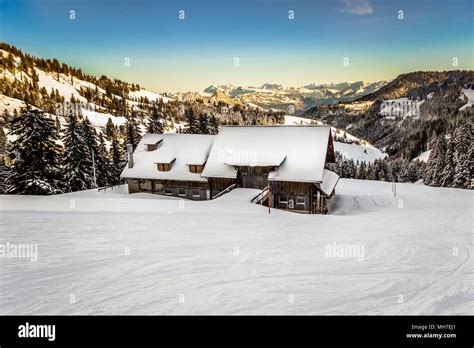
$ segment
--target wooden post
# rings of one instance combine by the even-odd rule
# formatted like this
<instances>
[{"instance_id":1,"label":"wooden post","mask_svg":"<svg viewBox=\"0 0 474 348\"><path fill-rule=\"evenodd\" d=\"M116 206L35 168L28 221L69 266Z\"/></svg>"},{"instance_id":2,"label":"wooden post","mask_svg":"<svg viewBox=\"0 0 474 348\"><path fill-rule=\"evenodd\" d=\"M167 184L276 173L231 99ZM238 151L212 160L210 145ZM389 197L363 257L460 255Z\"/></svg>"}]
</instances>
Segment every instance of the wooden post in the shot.
<instances>
[{"instance_id":1,"label":"wooden post","mask_svg":"<svg viewBox=\"0 0 474 348\"><path fill-rule=\"evenodd\" d=\"M318 189L317 193L317 197L316 206L317 213L320 213L320 193Z\"/></svg>"},{"instance_id":2,"label":"wooden post","mask_svg":"<svg viewBox=\"0 0 474 348\"><path fill-rule=\"evenodd\" d=\"M268 195L268 212L270 215L270 208L271 192L271 187L269 184L268 188L269 186Z\"/></svg>"}]
</instances>

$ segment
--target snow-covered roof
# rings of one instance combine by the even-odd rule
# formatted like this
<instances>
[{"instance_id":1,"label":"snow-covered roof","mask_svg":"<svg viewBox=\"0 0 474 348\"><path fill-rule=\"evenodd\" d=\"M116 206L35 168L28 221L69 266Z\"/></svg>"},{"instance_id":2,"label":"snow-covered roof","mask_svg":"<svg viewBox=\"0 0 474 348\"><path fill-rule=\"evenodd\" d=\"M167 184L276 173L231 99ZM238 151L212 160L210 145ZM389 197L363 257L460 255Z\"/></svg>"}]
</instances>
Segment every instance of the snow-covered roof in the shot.
<instances>
[{"instance_id":1,"label":"snow-covered roof","mask_svg":"<svg viewBox=\"0 0 474 348\"><path fill-rule=\"evenodd\" d=\"M166 133L164 134L146 134L142 138L134 152L133 156L134 164L133 168L125 167L121 175L122 178L160 179L188 181L208 181L198 173L191 173L189 169L188 165L193 164L201 165L205 162L210 151L215 135L209 135ZM173 162L170 171L158 171L157 163L170 163ZM156 150L148 151L146 144L154 144L163 140Z\"/></svg>"},{"instance_id":2,"label":"snow-covered roof","mask_svg":"<svg viewBox=\"0 0 474 348\"><path fill-rule=\"evenodd\" d=\"M277 170L270 172L268 179L278 181L315 182L322 182L323 174L331 131L330 127L322 126L223 126L216 137L202 175L208 177L235 178L238 174L234 166L276 166Z\"/></svg>"},{"instance_id":3,"label":"snow-covered roof","mask_svg":"<svg viewBox=\"0 0 474 348\"><path fill-rule=\"evenodd\" d=\"M154 162L155 164L162 163L167 164L171 163L176 160L176 156L173 150L172 154L171 152L169 152L157 151L156 157L154 157Z\"/></svg>"},{"instance_id":4,"label":"snow-covered roof","mask_svg":"<svg viewBox=\"0 0 474 348\"><path fill-rule=\"evenodd\" d=\"M324 169L323 174L323 179L321 184L320 185L321 190L327 195L330 196L334 190L335 187L339 179L339 175L327 169Z\"/></svg>"}]
</instances>

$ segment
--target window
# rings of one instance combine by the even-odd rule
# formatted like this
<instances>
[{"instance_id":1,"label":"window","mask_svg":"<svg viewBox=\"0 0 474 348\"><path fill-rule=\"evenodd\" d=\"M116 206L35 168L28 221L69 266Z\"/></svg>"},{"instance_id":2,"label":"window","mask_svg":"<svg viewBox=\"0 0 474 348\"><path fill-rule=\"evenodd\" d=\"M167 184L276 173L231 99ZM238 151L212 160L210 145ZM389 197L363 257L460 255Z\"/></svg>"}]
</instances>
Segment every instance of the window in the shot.
<instances>
[{"instance_id":1,"label":"window","mask_svg":"<svg viewBox=\"0 0 474 348\"><path fill-rule=\"evenodd\" d=\"M178 188L178 195L181 196L186 196L186 190L183 188Z\"/></svg>"},{"instance_id":2,"label":"window","mask_svg":"<svg viewBox=\"0 0 474 348\"><path fill-rule=\"evenodd\" d=\"M161 181L157 180L155 180L155 191L158 192L162 192L164 191L164 187Z\"/></svg>"},{"instance_id":3,"label":"window","mask_svg":"<svg viewBox=\"0 0 474 348\"><path fill-rule=\"evenodd\" d=\"M283 206L288 207L288 196L281 195L280 197L279 195L279 204L281 208Z\"/></svg>"},{"instance_id":4,"label":"window","mask_svg":"<svg viewBox=\"0 0 474 348\"><path fill-rule=\"evenodd\" d=\"M161 171L170 171L171 167L171 164L169 163L158 163L157 166L158 166L158 170Z\"/></svg>"},{"instance_id":5,"label":"window","mask_svg":"<svg viewBox=\"0 0 474 348\"><path fill-rule=\"evenodd\" d=\"M203 169L204 166L202 165L189 165L189 169L191 173L202 173Z\"/></svg>"},{"instance_id":6,"label":"window","mask_svg":"<svg viewBox=\"0 0 474 348\"><path fill-rule=\"evenodd\" d=\"M200 198L200 191L197 189L193 189L192 192L192 197L196 198Z\"/></svg>"},{"instance_id":7,"label":"window","mask_svg":"<svg viewBox=\"0 0 474 348\"><path fill-rule=\"evenodd\" d=\"M157 149L157 144L149 144L145 145L147 146L147 151L153 151Z\"/></svg>"},{"instance_id":8,"label":"window","mask_svg":"<svg viewBox=\"0 0 474 348\"><path fill-rule=\"evenodd\" d=\"M305 197L299 196L297 196L296 199L296 209L301 210L305 210L306 208Z\"/></svg>"},{"instance_id":9,"label":"window","mask_svg":"<svg viewBox=\"0 0 474 348\"><path fill-rule=\"evenodd\" d=\"M167 187L165 189L165 195L172 195L172 191L171 188Z\"/></svg>"}]
</instances>

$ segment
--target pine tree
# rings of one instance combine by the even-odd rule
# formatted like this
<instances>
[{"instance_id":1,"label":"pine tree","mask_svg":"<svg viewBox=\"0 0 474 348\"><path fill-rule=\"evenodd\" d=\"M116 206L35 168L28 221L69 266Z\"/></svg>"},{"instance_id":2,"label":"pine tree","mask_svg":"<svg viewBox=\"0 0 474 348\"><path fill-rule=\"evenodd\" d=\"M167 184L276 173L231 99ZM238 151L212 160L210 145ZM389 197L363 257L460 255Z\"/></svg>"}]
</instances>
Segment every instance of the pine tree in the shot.
<instances>
[{"instance_id":1,"label":"pine tree","mask_svg":"<svg viewBox=\"0 0 474 348\"><path fill-rule=\"evenodd\" d=\"M473 141L472 128L470 124L464 124L455 129L453 142L454 146L454 162L455 166L454 171L454 176L452 186L458 188L469 189L471 188L473 156L474 156Z\"/></svg>"},{"instance_id":2,"label":"pine tree","mask_svg":"<svg viewBox=\"0 0 474 348\"><path fill-rule=\"evenodd\" d=\"M453 184L453 180L455 171L455 164L453 156L454 156L454 141L452 137L447 142L446 152L444 158L444 167L441 173L441 176L439 180L440 186L445 187L449 187Z\"/></svg>"},{"instance_id":3,"label":"pine tree","mask_svg":"<svg viewBox=\"0 0 474 348\"><path fill-rule=\"evenodd\" d=\"M110 149L111 166L112 166L111 173L111 180L110 184L115 185L120 184L120 175L122 170L125 163L124 158L124 153L120 144L116 137L113 137Z\"/></svg>"},{"instance_id":4,"label":"pine tree","mask_svg":"<svg viewBox=\"0 0 474 348\"><path fill-rule=\"evenodd\" d=\"M446 148L447 147L446 140L444 134L440 134L433 142L432 148L427 165L427 169L425 170L424 181L425 184L431 186L441 186L441 175L443 171L445 162Z\"/></svg>"},{"instance_id":5,"label":"pine tree","mask_svg":"<svg viewBox=\"0 0 474 348\"><path fill-rule=\"evenodd\" d=\"M103 140L102 135L99 137L96 132L91 123L87 118L84 118L81 124L84 142L87 148L91 154L91 161L93 156L94 161L91 165L89 172L92 178L94 177L94 169L95 171L96 185L99 187L107 186L109 181L110 173L110 165L108 162L104 139Z\"/></svg>"},{"instance_id":6,"label":"pine tree","mask_svg":"<svg viewBox=\"0 0 474 348\"><path fill-rule=\"evenodd\" d=\"M210 134L217 134L219 130L219 124L215 116L213 114L210 118L209 122L209 126Z\"/></svg>"},{"instance_id":7,"label":"pine tree","mask_svg":"<svg viewBox=\"0 0 474 348\"><path fill-rule=\"evenodd\" d=\"M133 145L133 149L135 149L139 142L141 137L141 135L137 125L134 117L132 116L127 122L125 127L126 129L126 144L131 144Z\"/></svg>"},{"instance_id":8,"label":"pine tree","mask_svg":"<svg viewBox=\"0 0 474 348\"><path fill-rule=\"evenodd\" d=\"M0 127L0 157L2 157L6 154L7 150L7 138L5 133L3 127Z\"/></svg>"},{"instance_id":9,"label":"pine tree","mask_svg":"<svg viewBox=\"0 0 474 348\"><path fill-rule=\"evenodd\" d=\"M194 112L192 108L190 108L186 116L187 129L187 133L192 134L198 134L199 132L199 123L194 114Z\"/></svg>"},{"instance_id":10,"label":"pine tree","mask_svg":"<svg viewBox=\"0 0 474 348\"><path fill-rule=\"evenodd\" d=\"M7 193L14 194L39 195L44 195L60 193L60 184L58 180L60 148L56 143L57 139L57 134L54 123L51 119L45 117L42 111L27 108L21 110L19 116L14 117L10 124L10 134L16 137L10 147L8 156L13 162L11 170L6 181L7 186Z\"/></svg>"},{"instance_id":11,"label":"pine tree","mask_svg":"<svg viewBox=\"0 0 474 348\"><path fill-rule=\"evenodd\" d=\"M362 163L358 166L356 178L359 179L365 180L367 175L366 166L365 162L360 162Z\"/></svg>"},{"instance_id":12,"label":"pine tree","mask_svg":"<svg viewBox=\"0 0 474 348\"><path fill-rule=\"evenodd\" d=\"M380 180L380 175L381 171L380 164L380 160L377 159L373 162L372 167L372 175L371 180Z\"/></svg>"},{"instance_id":13,"label":"pine tree","mask_svg":"<svg viewBox=\"0 0 474 348\"><path fill-rule=\"evenodd\" d=\"M56 116L55 121L55 127L57 132L59 133L61 130L61 124L59 120L58 116Z\"/></svg>"},{"instance_id":14,"label":"pine tree","mask_svg":"<svg viewBox=\"0 0 474 348\"><path fill-rule=\"evenodd\" d=\"M418 179L418 175L417 171L418 161L413 161L412 163L411 161L407 168L406 174L404 179L406 179L403 181L410 182L416 182Z\"/></svg>"},{"instance_id":15,"label":"pine tree","mask_svg":"<svg viewBox=\"0 0 474 348\"><path fill-rule=\"evenodd\" d=\"M2 194L6 192L7 187L6 182L7 177L8 179L8 172L5 163L5 156L7 148L7 140L6 136L2 127L0 127L0 194Z\"/></svg>"},{"instance_id":16,"label":"pine tree","mask_svg":"<svg viewBox=\"0 0 474 348\"><path fill-rule=\"evenodd\" d=\"M89 189L92 185L92 180L90 171L92 164L91 157L91 153L86 144L84 138L83 129L76 116L69 116L63 138L64 147L63 168L65 181L66 191L70 192Z\"/></svg>"},{"instance_id":17,"label":"pine tree","mask_svg":"<svg viewBox=\"0 0 474 348\"><path fill-rule=\"evenodd\" d=\"M97 176L97 184L99 187L103 187L107 186L111 184L112 176L112 165L110 160L108 154L104 139L102 134L99 135L97 150L97 154L95 155Z\"/></svg>"},{"instance_id":18,"label":"pine tree","mask_svg":"<svg viewBox=\"0 0 474 348\"><path fill-rule=\"evenodd\" d=\"M6 181L8 178L8 170L6 167L4 160L2 156L0 156L0 194L2 194L6 192L7 190L7 185Z\"/></svg>"},{"instance_id":19,"label":"pine tree","mask_svg":"<svg viewBox=\"0 0 474 348\"><path fill-rule=\"evenodd\" d=\"M162 116L157 112L155 107L154 106L152 114L150 116L147 128L147 132L149 133L156 134L162 134L163 132Z\"/></svg>"},{"instance_id":20,"label":"pine tree","mask_svg":"<svg viewBox=\"0 0 474 348\"><path fill-rule=\"evenodd\" d=\"M199 133L202 134L209 134L209 125L208 118L206 114L200 114L199 119Z\"/></svg>"},{"instance_id":21,"label":"pine tree","mask_svg":"<svg viewBox=\"0 0 474 348\"><path fill-rule=\"evenodd\" d=\"M106 124L105 133L108 139L112 139L114 135L115 131L115 127L110 117L109 117L107 122Z\"/></svg>"},{"instance_id":22,"label":"pine tree","mask_svg":"<svg viewBox=\"0 0 474 348\"><path fill-rule=\"evenodd\" d=\"M368 163L367 165L366 176L366 180L373 180L374 170L373 165L372 163Z\"/></svg>"},{"instance_id":23,"label":"pine tree","mask_svg":"<svg viewBox=\"0 0 474 348\"><path fill-rule=\"evenodd\" d=\"M11 117L7 109L4 109L3 114L2 112L2 116L1 123L2 127L9 122Z\"/></svg>"}]
</instances>

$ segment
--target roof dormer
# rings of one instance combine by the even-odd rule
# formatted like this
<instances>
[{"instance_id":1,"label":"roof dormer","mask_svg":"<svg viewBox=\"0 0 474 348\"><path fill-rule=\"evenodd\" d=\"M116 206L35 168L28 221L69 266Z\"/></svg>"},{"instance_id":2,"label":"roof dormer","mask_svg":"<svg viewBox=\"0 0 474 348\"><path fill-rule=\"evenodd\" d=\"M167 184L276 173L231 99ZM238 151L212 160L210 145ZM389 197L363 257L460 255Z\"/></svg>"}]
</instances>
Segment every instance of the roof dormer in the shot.
<instances>
[{"instance_id":1,"label":"roof dormer","mask_svg":"<svg viewBox=\"0 0 474 348\"><path fill-rule=\"evenodd\" d=\"M204 168L204 164L188 164L189 170L192 173L202 173L202 172Z\"/></svg>"},{"instance_id":2,"label":"roof dormer","mask_svg":"<svg viewBox=\"0 0 474 348\"><path fill-rule=\"evenodd\" d=\"M159 146L160 146L163 141L163 139L161 139L156 142L145 143L145 150L148 152L157 150Z\"/></svg>"},{"instance_id":3,"label":"roof dormer","mask_svg":"<svg viewBox=\"0 0 474 348\"><path fill-rule=\"evenodd\" d=\"M170 160L172 161L166 162L156 162L158 171L165 172L170 171L175 161L175 159Z\"/></svg>"}]
</instances>

